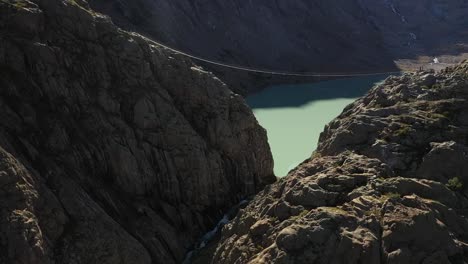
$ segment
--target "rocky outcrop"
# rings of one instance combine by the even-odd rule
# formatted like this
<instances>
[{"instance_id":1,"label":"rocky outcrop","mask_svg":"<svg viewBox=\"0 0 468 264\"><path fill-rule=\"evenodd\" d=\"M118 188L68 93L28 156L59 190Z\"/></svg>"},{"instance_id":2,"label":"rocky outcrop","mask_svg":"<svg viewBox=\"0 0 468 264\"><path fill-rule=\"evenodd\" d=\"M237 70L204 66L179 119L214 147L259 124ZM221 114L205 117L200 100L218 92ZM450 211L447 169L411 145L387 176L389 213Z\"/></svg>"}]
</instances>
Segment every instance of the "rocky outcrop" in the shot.
<instances>
[{"instance_id":1,"label":"rocky outcrop","mask_svg":"<svg viewBox=\"0 0 468 264\"><path fill-rule=\"evenodd\" d=\"M280 181L266 188L222 230L222 239L212 257L212 263L464 263L468 261L468 188L468 137L468 61L459 66L447 69L441 73L421 72L388 78L376 86L365 96L347 107L340 116L330 123L320 137L319 147L314 154Z\"/></svg>"},{"instance_id":2,"label":"rocky outcrop","mask_svg":"<svg viewBox=\"0 0 468 264\"><path fill-rule=\"evenodd\" d=\"M179 263L196 239L217 221L223 211L244 197L253 194L273 179L272 160L265 133L242 98L228 89L221 81L186 59L160 47L138 34L126 32L113 25L109 18L94 12L84 0L0 0L0 263Z\"/></svg>"}]
</instances>

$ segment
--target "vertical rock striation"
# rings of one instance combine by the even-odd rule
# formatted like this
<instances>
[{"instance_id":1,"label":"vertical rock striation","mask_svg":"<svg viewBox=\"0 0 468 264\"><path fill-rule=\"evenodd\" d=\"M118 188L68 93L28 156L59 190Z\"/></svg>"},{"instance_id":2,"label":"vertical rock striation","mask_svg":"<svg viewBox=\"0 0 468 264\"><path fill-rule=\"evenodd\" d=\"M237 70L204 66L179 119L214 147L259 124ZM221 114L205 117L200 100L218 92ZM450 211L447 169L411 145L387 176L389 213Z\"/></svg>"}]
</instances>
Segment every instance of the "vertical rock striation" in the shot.
<instances>
[{"instance_id":1,"label":"vertical rock striation","mask_svg":"<svg viewBox=\"0 0 468 264\"><path fill-rule=\"evenodd\" d=\"M108 17L95 13L84 0L0 0L0 246L0 263L179 263L196 239L212 225L224 210L244 197L253 194L268 183L274 181L272 159L265 133L242 98L229 90L221 81L186 59L157 46L149 40L134 33L126 32L114 26Z\"/></svg>"}]
</instances>

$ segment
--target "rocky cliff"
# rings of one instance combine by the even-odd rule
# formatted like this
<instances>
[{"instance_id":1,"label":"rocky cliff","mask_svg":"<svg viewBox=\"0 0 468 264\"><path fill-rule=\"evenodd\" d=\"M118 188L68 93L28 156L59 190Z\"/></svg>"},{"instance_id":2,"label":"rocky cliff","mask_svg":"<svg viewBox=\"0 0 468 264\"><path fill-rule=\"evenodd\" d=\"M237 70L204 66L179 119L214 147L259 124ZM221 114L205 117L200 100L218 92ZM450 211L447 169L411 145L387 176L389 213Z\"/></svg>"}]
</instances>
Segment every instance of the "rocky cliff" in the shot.
<instances>
[{"instance_id":1,"label":"rocky cliff","mask_svg":"<svg viewBox=\"0 0 468 264\"><path fill-rule=\"evenodd\" d=\"M266 188L224 228L221 239L212 258L212 263L412 263L467 263L468 257L468 139L468 61L461 65L436 74L429 72L420 72L399 77L390 77L375 87L365 96L347 107L342 114L327 126L321 136L318 149L314 154L280 181Z\"/></svg>"},{"instance_id":2,"label":"rocky cliff","mask_svg":"<svg viewBox=\"0 0 468 264\"><path fill-rule=\"evenodd\" d=\"M244 197L252 194L273 180L272 161L264 130L259 126L251 111L240 96L233 93L221 81L183 57L161 48L137 34L126 32L113 25L109 18L94 12L84 0L0 0L0 259L0 263L179 263L194 242L214 224L223 211Z\"/></svg>"}]
</instances>

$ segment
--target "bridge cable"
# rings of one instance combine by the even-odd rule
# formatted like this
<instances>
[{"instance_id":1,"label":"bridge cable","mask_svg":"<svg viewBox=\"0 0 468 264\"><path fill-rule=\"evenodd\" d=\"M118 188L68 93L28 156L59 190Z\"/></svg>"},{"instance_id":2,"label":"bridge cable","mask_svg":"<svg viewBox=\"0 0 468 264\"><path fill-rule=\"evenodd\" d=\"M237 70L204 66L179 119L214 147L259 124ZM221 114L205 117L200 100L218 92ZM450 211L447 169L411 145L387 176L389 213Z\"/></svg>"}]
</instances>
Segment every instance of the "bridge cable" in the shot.
<instances>
[{"instance_id":1,"label":"bridge cable","mask_svg":"<svg viewBox=\"0 0 468 264\"><path fill-rule=\"evenodd\" d=\"M282 71L268 70L262 69L236 65L215 61L190 54L176 49L168 46L164 44L148 39L149 40L156 45L168 50L174 53L187 57L194 60L203 62L209 64L241 71L256 73L284 76L309 77L348 77L371 76L399 74L406 72L404 71L389 71L383 72L361 73L328 73L306 72L292 72Z\"/></svg>"}]
</instances>

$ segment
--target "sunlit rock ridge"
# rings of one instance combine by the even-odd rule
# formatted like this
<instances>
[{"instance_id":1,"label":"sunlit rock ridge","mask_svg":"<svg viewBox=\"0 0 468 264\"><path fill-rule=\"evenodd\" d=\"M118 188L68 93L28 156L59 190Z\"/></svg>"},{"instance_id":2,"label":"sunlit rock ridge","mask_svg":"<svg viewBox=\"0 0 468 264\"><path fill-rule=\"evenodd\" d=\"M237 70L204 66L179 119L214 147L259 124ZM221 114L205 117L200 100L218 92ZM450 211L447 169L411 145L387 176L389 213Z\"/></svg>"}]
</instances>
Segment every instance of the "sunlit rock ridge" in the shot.
<instances>
[{"instance_id":1,"label":"sunlit rock ridge","mask_svg":"<svg viewBox=\"0 0 468 264\"><path fill-rule=\"evenodd\" d=\"M267 187L224 228L220 242L212 256L211 263L357 263L466 263L468 259L468 198L468 61L454 68L449 68L440 73L420 72L387 78L384 82L374 87L369 93L346 108L341 115L329 124L321 135L317 151L280 181Z\"/></svg>"},{"instance_id":2,"label":"sunlit rock ridge","mask_svg":"<svg viewBox=\"0 0 468 264\"><path fill-rule=\"evenodd\" d=\"M47 0L25 1L0 0L0 256L0 264L84 263L142 263L180 263L193 244L219 220L225 210L274 180L272 159L265 133L242 98L232 92L218 79L184 58L154 45L146 38L118 29L107 17L92 11L84 0Z\"/></svg>"}]
</instances>

